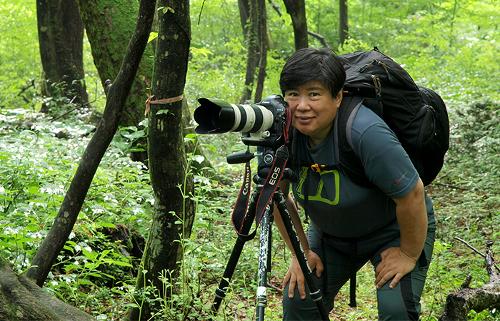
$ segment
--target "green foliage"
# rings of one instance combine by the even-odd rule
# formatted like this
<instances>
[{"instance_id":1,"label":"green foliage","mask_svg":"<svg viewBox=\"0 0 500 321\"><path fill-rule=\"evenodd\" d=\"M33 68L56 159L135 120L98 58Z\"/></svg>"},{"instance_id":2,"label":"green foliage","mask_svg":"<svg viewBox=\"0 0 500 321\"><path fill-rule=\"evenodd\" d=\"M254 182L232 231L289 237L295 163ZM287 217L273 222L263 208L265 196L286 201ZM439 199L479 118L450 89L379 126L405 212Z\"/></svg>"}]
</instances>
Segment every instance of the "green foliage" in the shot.
<instances>
[{"instance_id":1,"label":"green foliage","mask_svg":"<svg viewBox=\"0 0 500 321\"><path fill-rule=\"evenodd\" d=\"M433 199L438 223L437 239L422 302L422 320L437 320L448 293L457 289L469 273L473 276L472 287L478 287L488 281L483 260L454 237L461 237L483 252L486 239L498 240L500 220L499 161L499 114L498 13L496 1L349 1L350 40L338 48L338 5L334 0L306 1L309 30L323 35L331 47L342 53L378 47L404 65L418 83L436 89L448 105L452 129L451 144L444 168L437 181L427 189ZM196 188L194 199L197 212L191 237L182 241L184 255L180 277L173 282L165 281L165 290L172 295L164 300L151 286L136 292L133 270L139 262L123 254L123 244L111 240L102 232L104 228L124 224L147 236L153 199L146 167L141 163L129 161L128 153L143 150L148 124L120 129L97 172L72 235L49 278L48 288L61 298L91 313L101 320L122 320L130 306L140 306L147 301L158 305L160 313L154 320L251 320L254 313L257 261L257 241L247 242L231 284L231 288L217 317L211 314L210 305L236 237L230 225L231 206L238 192L242 166L226 164L225 155L244 148L238 134L197 137L189 136L187 141L198 141L219 175L227 179L223 184L213 177L195 176ZM56 120L35 113L40 107L40 74L35 5L34 1L21 0L0 4L0 109L0 255L9 259L16 271L24 271L50 226L94 127L84 113L72 113ZM246 45L242 34L236 0L195 1L191 2L192 43L185 95L193 108L197 97L215 97L231 102L238 101L243 90L246 64ZM268 6L268 19L270 47L264 95L279 93L278 79L284 59L294 51L291 22L282 2L277 2L281 15ZM337 320L376 319L376 307L371 266L365 266L358 275L360 308L347 308L348 289L341 289L332 319ZM104 94L90 54L89 45L86 41L84 58L87 84L92 104L101 110L104 105ZM278 235L274 232L272 284L279 286L288 264L288 255ZM269 291L266 320L281 317L281 293ZM495 320L499 311L472 312L468 315L471 320ZM66 104L55 96L49 103ZM310 37L311 46L321 46L318 41ZM494 243L493 250L498 257L500 246ZM190 161L202 161L201 156L191 156Z\"/></svg>"},{"instance_id":2,"label":"green foliage","mask_svg":"<svg viewBox=\"0 0 500 321\"><path fill-rule=\"evenodd\" d=\"M31 88L31 79L37 79L40 75L40 61L39 57L36 24L36 13L35 4L25 5L28 1L10 1L4 2L0 5L0 15L2 19L0 26L0 32L2 36L0 40L0 108L19 108L25 105L25 102L20 99L19 95L24 88Z\"/></svg>"}]
</instances>

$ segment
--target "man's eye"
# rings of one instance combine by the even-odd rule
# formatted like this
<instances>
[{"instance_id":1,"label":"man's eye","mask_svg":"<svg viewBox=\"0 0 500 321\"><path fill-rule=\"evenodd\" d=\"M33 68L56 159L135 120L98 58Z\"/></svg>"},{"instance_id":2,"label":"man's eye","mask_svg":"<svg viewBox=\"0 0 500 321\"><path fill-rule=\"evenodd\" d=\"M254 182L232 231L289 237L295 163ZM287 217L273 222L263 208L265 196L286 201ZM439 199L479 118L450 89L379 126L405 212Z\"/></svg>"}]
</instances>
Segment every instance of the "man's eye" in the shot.
<instances>
[{"instance_id":1,"label":"man's eye","mask_svg":"<svg viewBox=\"0 0 500 321\"><path fill-rule=\"evenodd\" d=\"M311 92L309 95L312 97L316 97L320 96L320 93L318 92Z\"/></svg>"}]
</instances>

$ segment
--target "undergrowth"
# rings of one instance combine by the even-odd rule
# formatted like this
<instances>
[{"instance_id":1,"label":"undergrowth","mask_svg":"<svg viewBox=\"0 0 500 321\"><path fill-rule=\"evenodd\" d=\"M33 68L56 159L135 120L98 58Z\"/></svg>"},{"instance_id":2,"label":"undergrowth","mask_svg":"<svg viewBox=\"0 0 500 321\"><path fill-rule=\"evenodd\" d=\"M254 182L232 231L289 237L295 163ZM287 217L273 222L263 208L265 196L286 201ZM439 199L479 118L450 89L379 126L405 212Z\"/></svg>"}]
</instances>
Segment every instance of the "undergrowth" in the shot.
<instances>
[{"instance_id":1,"label":"undergrowth","mask_svg":"<svg viewBox=\"0 0 500 321\"><path fill-rule=\"evenodd\" d=\"M439 92L447 104L450 113L451 141L444 168L436 181L426 189L433 199L438 227L433 259L422 300L422 320L433 321L441 314L447 294L459 288L469 273L472 277L471 287L479 287L489 280L482 258L457 239L462 239L484 253L486 240L494 240L493 252L499 256L500 197L498 173L500 169L499 150L500 131L498 98L497 19L493 1L433 1L390 2L384 5L362 1L351 1L351 38L338 52L370 48L376 45L405 65L419 84L428 86ZM243 166L225 164L225 155L244 149L238 134L200 137L201 147L223 181L211 176L196 175L196 216L191 237L183 241L183 277L164 287L177 290L169 300L163 300L148 286L140 293L135 292L136 271L140 263L141 236L145 236L150 225L153 198L147 169L142 163L129 160L129 152L133 141L144 137L143 129L128 127L117 133L96 174L72 234L48 279L46 287L58 297L92 314L99 320L123 320L130 306L141 305L142 300L153 300L162 306L162 319L169 320L250 320L254 319L258 243L254 240L246 244L233 278L230 289L217 317L211 313L212 300L236 238L230 222L231 207L238 193ZM42 102L48 101L39 94L41 73L37 41L35 3L25 0L1 4L0 45L0 256L7 258L17 273L26 271L37 248L50 227L95 126L86 110L75 110L63 99L52 99L57 112L52 116L37 113ZM193 38L186 93L191 106L195 107L197 97L217 97L230 102L238 101L243 88L245 45L240 34L237 6L229 1L192 1ZM377 318L373 271L368 264L358 274L358 308L348 307L348 287L343 288L337 298L332 320L373 320ZM277 84L280 68L285 58L293 49L289 16L279 17L274 11L269 14L271 49L268 59L267 94L279 92ZM310 30L324 34L332 48L335 41L336 10L328 0L308 2ZM275 230L273 246L273 269L270 276L271 283L278 288L288 266L289 255ZM104 97L86 41L85 66L91 103L102 110ZM278 320L281 316L281 292L270 289L265 319ZM482 321L499 320L499 311L470 312L470 320ZM200 156L193 156L191 162L201 161Z\"/></svg>"}]
</instances>

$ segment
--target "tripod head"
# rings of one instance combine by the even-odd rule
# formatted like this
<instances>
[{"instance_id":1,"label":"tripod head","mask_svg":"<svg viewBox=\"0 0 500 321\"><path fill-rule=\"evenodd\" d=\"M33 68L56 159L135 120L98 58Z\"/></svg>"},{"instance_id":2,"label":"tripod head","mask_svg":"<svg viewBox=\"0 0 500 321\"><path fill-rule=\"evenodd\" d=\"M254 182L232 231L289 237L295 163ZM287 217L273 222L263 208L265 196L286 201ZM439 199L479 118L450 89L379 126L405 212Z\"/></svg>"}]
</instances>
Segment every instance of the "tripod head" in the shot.
<instances>
[{"instance_id":1,"label":"tripod head","mask_svg":"<svg viewBox=\"0 0 500 321\"><path fill-rule=\"evenodd\" d=\"M257 155L258 166L257 173L253 178L253 182L258 185L263 185L265 181L269 174L276 157L277 148L275 147L257 146L257 153L250 152L249 148L243 152L238 152L231 154L227 156L227 162L230 164L235 164L246 163L252 160ZM284 170L282 180L288 180L293 182L297 181L298 177L294 171L291 168L287 167Z\"/></svg>"}]
</instances>

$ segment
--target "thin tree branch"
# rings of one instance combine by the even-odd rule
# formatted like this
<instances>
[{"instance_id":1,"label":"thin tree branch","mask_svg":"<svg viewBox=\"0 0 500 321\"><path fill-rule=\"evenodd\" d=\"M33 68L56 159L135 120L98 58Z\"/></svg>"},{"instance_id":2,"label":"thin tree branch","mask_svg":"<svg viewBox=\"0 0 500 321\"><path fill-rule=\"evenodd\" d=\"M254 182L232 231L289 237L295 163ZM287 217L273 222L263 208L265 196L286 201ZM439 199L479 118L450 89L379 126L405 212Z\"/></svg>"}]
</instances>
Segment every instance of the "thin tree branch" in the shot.
<instances>
[{"instance_id":1,"label":"thin tree branch","mask_svg":"<svg viewBox=\"0 0 500 321\"><path fill-rule=\"evenodd\" d=\"M487 255L484 254L479 251L466 241L458 237L455 237L456 240L458 240L464 244L478 254L485 259L487 259ZM493 262L492 261L492 266L494 266L500 273L500 270L498 266Z\"/></svg>"},{"instance_id":2,"label":"thin tree branch","mask_svg":"<svg viewBox=\"0 0 500 321\"><path fill-rule=\"evenodd\" d=\"M310 31L308 31L308 34L312 36L318 40L325 48L330 48L330 47L327 42L324 36L321 35L317 33Z\"/></svg>"}]
</instances>

